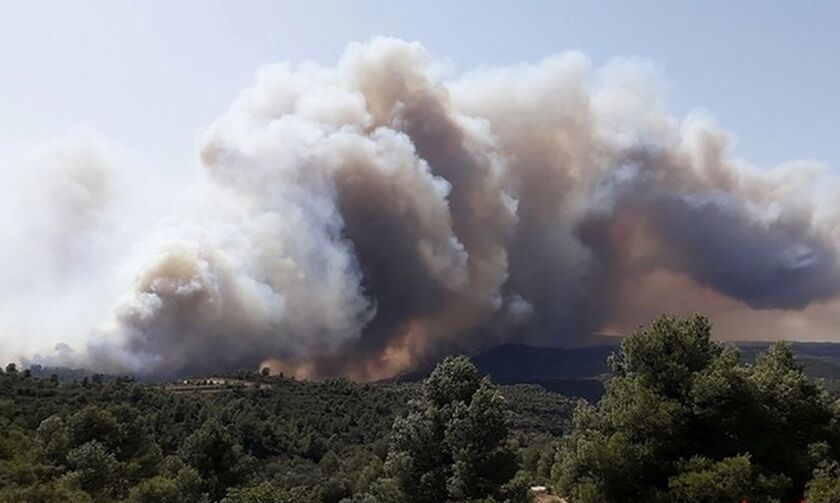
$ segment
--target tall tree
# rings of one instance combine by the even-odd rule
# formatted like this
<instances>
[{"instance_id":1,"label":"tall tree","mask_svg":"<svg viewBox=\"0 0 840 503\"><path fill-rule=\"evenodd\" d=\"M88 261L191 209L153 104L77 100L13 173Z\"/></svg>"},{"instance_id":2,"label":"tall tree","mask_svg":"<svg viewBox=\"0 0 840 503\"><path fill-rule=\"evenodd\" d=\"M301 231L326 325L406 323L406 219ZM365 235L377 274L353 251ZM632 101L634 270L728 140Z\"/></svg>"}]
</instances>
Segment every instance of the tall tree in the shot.
<instances>
[{"instance_id":1,"label":"tall tree","mask_svg":"<svg viewBox=\"0 0 840 503\"><path fill-rule=\"evenodd\" d=\"M252 460L245 454L233 435L215 419L210 419L198 430L186 439L180 451L181 458L191 467L195 469L206 484L207 491L213 501L217 501L223 496L229 487L238 485L247 480L251 473L252 467Z\"/></svg>"},{"instance_id":2,"label":"tall tree","mask_svg":"<svg viewBox=\"0 0 840 503\"><path fill-rule=\"evenodd\" d=\"M508 411L503 397L487 378L481 378L475 366L464 356L446 358L424 383L422 396L412 404L412 412L394 422L392 447L386 462L386 470L413 502L424 503L477 500L494 501L510 501L523 496L524 492L510 483L518 468L517 456L509 441Z\"/></svg>"},{"instance_id":3,"label":"tall tree","mask_svg":"<svg viewBox=\"0 0 840 503\"><path fill-rule=\"evenodd\" d=\"M808 380L794 358L789 344L775 344L751 366L740 366L737 349L711 340L711 324L702 316L677 317L664 316L627 338L611 361L615 377L607 383L605 395L596 406L581 406L576 413L573 432L563 440L554 471L559 488L577 502L737 501L745 497L753 501L801 498L814 469L831 457L840 454L833 403L822 387Z\"/></svg>"}]
</instances>

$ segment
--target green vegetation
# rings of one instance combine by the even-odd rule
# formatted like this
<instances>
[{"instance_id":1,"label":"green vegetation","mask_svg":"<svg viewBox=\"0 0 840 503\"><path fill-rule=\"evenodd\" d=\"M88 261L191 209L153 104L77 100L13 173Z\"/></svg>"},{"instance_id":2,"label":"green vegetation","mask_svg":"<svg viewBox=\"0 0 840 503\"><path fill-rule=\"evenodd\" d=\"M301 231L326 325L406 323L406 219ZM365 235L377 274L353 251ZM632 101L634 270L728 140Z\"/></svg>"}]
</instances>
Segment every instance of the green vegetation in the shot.
<instances>
[{"instance_id":1,"label":"green vegetation","mask_svg":"<svg viewBox=\"0 0 840 503\"><path fill-rule=\"evenodd\" d=\"M550 485L572 503L741 502L794 502L806 497L810 503L840 503L840 404L818 383L808 378L788 343L743 358L735 347L711 341L708 320L698 317L663 317L625 340L610 360L603 398L595 404L573 401L534 385L495 386L465 357L445 358L425 381L360 384L341 379L313 382L246 371L185 382L151 385L126 378L94 376L66 382L42 368L19 370L10 364L0 376L0 503L82 502L99 503L362 503L525 502L529 485Z\"/></svg>"},{"instance_id":2,"label":"green vegetation","mask_svg":"<svg viewBox=\"0 0 840 503\"><path fill-rule=\"evenodd\" d=\"M386 473L391 476L403 493L411 496L411 501L419 503L435 503L449 501L525 501L526 485L511 482L518 469L517 453L510 441L509 422L503 396L494 387L487 378L481 379L475 366L465 357L446 358L424 383L421 396L414 401L411 413L395 421L393 428L392 448L385 465Z\"/></svg>"},{"instance_id":3,"label":"green vegetation","mask_svg":"<svg viewBox=\"0 0 840 503\"><path fill-rule=\"evenodd\" d=\"M575 415L573 432L563 438L554 469L558 488L576 502L712 502L749 500L753 502L798 501L808 487L813 503L835 502L829 494L836 489L836 465L832 461L840 455L840 409L820 385L809 380L796 362L789 344L776 344L749 366L740 366L737 349L711 341L709 320L698 316L686 318L663 317L625 340L611 362L614 377L607 382L606 393L597 406L581 405Z\"/></svg>"},{"instance_id":4,"label":"green vegetation","mask_svg":"<svg viewBox=\"0 0 840 503\"><path fill-rule=\"evenodd\" d=\"M104 379L100 376L64 384L55 376L38 377L10 366L0 379L0 503L43 502L115 502L150 503L337 502L345 498L366 502L407 501L398 482L409 476L392 461L412 452L398 449L399 442L392 442L392 425L396 416L407 415L394 432L401 438L411 438L407 429L429 404L427 395L434 382L358 384L342 379L312 382L243 371L211 379L160 385L139 383L127 378ZM426 450L441 450L440 473L452 479L454 501L464 501L468 495L490 496L508 494L494 486L506 481L519 446L560 435L569 424L574 402L530 384L494 388L461 357L441 366L436 376L445 376L452 365L473 369L464 376L475 395L455 397L439 406L435 427L447 429L445 451L437 443L444 437L434 437ZM483 433L484 416L474 416L489 404L496 407L492 432ZM495 439L497 448L492 456L474 448L472 442ZM499 459L509 463L503 473L486 467ZM437 400L448 400L441 390Z\"/></svg>"}]
</instances>

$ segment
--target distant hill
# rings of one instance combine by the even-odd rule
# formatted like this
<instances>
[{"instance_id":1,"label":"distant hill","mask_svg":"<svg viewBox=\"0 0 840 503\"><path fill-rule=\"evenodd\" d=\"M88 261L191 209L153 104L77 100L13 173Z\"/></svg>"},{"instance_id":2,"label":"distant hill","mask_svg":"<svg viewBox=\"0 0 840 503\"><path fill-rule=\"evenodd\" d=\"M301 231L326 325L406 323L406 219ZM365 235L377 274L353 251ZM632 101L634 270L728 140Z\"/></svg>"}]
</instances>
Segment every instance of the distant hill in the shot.
<instances>
[{"instance_id":1,"label":"distant hill","mask_svg":"<svg viewBox=\"0 0 840 503\"><path fill-rule=\"evenodd\" d=\"M621 338L612 336L600 336L595 342L599 345L576 348L539 347L511 344L496 347L471 357L481 372L491 376L494 381L501 384L537 384L550 391L570 397L584 398L593 401L597 400L603 392L603 383L609 372L607 361L609 355L618 349ZM813 378L822 379L831 392L840 394L840 343L793 342L793 349L808 374ZM82 369L44 367L34 365L29 369L34 377L48 377L53 373L63 382L81 381L84 377L91 377L95 373ZM772 342L735 342L744 363L752 363L758 354L766 350ZM432 369L423 369L387 381L412 382L425 378ZM100 374L100 379L106 382L113 381L117 376ZM144 378L143 382L154 382L157 380Z\"/></svg>"},{"instance_id":2,"label":"distant hill","mask_svg":"<svg viewBox=\"0 0 840 503\"><path fill-rule=\"evenodd\" d=\"M556 348L545 348L517 345L504 345L492 349L485 353L474 356L473 360L480 369L499 381L517 381L563 377L570 378L591 378L608 372L607 358L619 345L609 345L570 349Z\"/></svg>"},{"instance_id":3,"label":"distant hill","mask_svg":"<svg viewBox=\"0 0 840 503\"><path fill-rule=\"evenodd\" d=\"M569 349L537 347L518 345L502 345L472 358L482 372L491 376L494 381L506 384L527 383L540 385L549 390L568 396L597 400L603 392L603 380L610 374L606 358L619 347L619 339L615 339L615 343L596 346ZM840 343L825 343L793 342L793 349L808 374L814 378L822 379L831 391L840 393ZM740 351L743 363L752 363L758 354L766 350L772 342L735 342Z\"/></svg>"},{"instance_id":4,"label":"distant hill","mask_svg":"<svg viewBox=\"0 0 840 503\"><path fill-rule=\"evenodd\" d=\"M584 398L593 401L598 399L603 392L603 379L608 373L607 358L618 346L617 344L605 345L571 349L555 348L545 348L517 345L506 345L494 348L485 353L474 356L473 360L481 372L488 374L494 381L505 384L526 383L541 385L548 390L568 396Z\"/></svg>"}]
</instances>

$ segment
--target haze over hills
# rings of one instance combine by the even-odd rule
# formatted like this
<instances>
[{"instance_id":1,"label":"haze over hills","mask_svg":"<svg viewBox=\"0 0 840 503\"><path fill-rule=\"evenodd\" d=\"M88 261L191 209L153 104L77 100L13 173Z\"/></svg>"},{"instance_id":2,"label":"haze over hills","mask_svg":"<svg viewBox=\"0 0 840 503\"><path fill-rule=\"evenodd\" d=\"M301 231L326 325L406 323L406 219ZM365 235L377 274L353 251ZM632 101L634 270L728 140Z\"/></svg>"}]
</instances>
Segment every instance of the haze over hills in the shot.
<instances>
[{"instance_id":1,"label":"haze over hills","mask_svg":"<svg viewBox=\"0 0 840 503\"><path fill-rule=\"evenodd\" d=\"M608 357L619 349L620 338L606 336L601 339L609 344L578 348L552 348L509 344L497 347L472 357L481 372L491 376L495 382L507 384L527 383L540 385L549 390L568 396L597 400L603 392L603 381L609 374ZM793 342L792 346L798 360L804 367L807 374L813 378L822 379L830 390L840 393L840 343L825 343ZM752 363L758 354L768 349L773 342L733 342L741 352L741 362ZM406 375L406 379L416 379L427 375L427 371Z\"/></svg>"},{"instance_id":2,"label":"haze over hills","mask_svg":"<svg viewBox=\"0 0 840 503\"><path fill-rule=\"evenodd\" d=\"M528 384L537 384L548 390L562 395L596 401L603 394L603 382L609 375L608 357L619 349L621 338L617 336L601 336L598 344L586 347L570 348L542 347L512 344L505 344L472 356L473 361L481 372L489 376L496 382L507 385ZM792 342L794 353L810 377L823 380L828 389L840 393L840 343ZM35 366L31 367L35 376L49 377L53 372L65 381L81 380L94 374L91 370ZM753 363L758 354L768 349L773 342L732 342L740 350L742 363ZM428 376L432 368L427 368L398 376L392 380L408 382L420 380ZM148 375L139 375L139 379L151 382L166 382L168 379L149 379ZM194 378L206 378L217 374L210 373L187 376Z\"/></svg>"}]
</instances>

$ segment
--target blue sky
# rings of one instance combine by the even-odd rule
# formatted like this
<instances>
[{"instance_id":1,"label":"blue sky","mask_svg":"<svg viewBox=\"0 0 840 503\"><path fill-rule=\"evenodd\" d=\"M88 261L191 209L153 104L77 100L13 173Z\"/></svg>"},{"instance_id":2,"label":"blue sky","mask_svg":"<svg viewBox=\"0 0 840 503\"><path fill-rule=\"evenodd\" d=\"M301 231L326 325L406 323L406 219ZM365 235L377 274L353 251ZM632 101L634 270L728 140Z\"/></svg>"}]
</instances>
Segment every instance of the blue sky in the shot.
<instances>
[{"instance_id":1,"label":"blue sky","mask_svg":"<svg viewBox=\"0 0 840 503\"><path fill-rule=\"evenodd\" d=\"M596 66L614 57L635 56L655 63L668 83L668 104L679 117L696 108L711 112L723 126L738 135L737 154L765 167L798 158L819 159L835 168L840 167L840 30L840 2L720 1L677 2L665 1L450 2L446 1L263 2L201 1L0 1L0 149L7 154L80 129L89 129L135 154L146 163L175 174L195 169L194 143L197 131L225 110L239 91L253 82L255 71L264 63L283 60L333 63L348 43L381 34L419 40L437 56L451 59L463 71L479 65L536 61L549 54L575 49L587 54Z\"/></svg>"}]
</instances>

